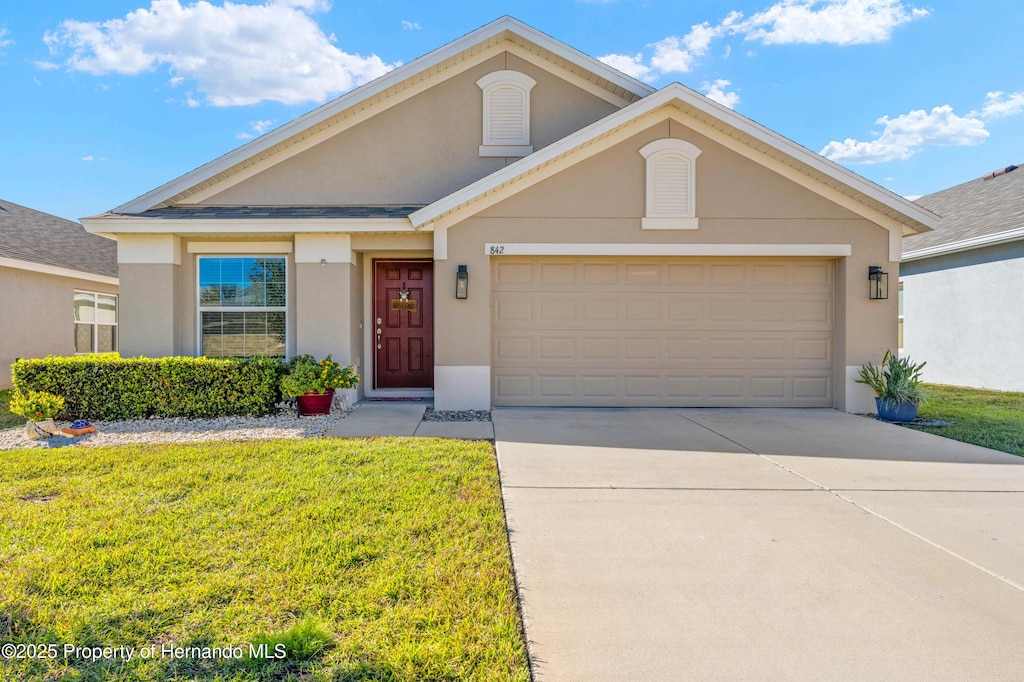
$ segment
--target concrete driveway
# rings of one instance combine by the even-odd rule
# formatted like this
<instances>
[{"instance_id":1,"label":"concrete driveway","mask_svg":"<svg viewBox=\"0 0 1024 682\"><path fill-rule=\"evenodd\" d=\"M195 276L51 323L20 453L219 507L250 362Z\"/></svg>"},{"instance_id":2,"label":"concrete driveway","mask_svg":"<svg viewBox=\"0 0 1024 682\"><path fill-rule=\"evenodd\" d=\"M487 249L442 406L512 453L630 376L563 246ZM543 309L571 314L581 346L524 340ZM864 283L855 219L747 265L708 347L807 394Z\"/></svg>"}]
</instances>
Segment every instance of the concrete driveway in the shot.
<instances>
[{"instance_id":1,"label":"concrete driveway","mask_svg":"<svg viewBox=\"0 0 1024 682\"><path fill-rule=\"evenodd\" d=\"M504 499L534 673L543 682L570 680L1021 680L1024 660L1024 459L830 410L652 409L495 409L493 415Z\"/></svg>"}]
</instances>

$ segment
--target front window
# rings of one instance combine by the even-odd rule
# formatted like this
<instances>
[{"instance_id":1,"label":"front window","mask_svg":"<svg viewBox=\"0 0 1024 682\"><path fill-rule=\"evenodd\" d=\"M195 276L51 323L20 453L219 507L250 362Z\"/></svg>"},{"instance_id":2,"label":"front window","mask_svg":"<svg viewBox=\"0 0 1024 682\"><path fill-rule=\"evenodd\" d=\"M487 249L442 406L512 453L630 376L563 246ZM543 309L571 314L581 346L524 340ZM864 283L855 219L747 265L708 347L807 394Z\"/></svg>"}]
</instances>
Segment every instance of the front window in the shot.
<instances>
[{"instance_id":1,"label":"front window","mask_svg":"<svg viewBox=\"0 0 1024 682\"><path fill-rule=\"evenodd\" d=\"M74 295L74 336L75 350L76 354L116 352L118 348L117 319L117 295L75 290Z\"/></svg>"},{"instance_id":2,"label":"front window","mask_svg":"<svg viewBox=\"0 0 1024 682\"><path fill-rule=\"evenodd\" d=\"M247 357L259 355L274 357L284 357L286 353L286 259L282 257L205 257L199 257L199 287L200 343L201 355L208 357Z\"/></svg>"}]
</instances>

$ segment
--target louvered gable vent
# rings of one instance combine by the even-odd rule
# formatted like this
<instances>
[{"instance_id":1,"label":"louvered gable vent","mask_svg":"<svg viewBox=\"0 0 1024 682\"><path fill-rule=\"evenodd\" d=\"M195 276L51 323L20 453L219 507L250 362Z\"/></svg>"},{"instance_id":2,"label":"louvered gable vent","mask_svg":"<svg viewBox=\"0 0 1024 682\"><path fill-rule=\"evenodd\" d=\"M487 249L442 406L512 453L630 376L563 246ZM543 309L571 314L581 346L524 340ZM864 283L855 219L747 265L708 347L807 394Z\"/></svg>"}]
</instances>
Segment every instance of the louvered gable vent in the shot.
<instances>
[{"instance_id":1,"label":"louvered gable vent","mask_svg":"<svg viewBox=\"0 0 1024 682\"><path fill-rule=\"evenodd\" d=\"M646 160L646 212L642 222L643 229L696 229L698 225L695 208L695 162L702 150L687 142L670 138L653 141L641 148L640 152Z\"/></svg>"},{"instance_id":2,"label":"louvered gable vent","mask_svg":"<svg viewBox=\"0 0 1024 682\"><path fill-rule=\"evenodd\" d=\"M483 91L483 142L480 148L480 156L525 156L533 151L530 141L530 91L535 84L533 79L519 72L504 70L490 73L476 82Z\"/></svg>"}]
</instances>

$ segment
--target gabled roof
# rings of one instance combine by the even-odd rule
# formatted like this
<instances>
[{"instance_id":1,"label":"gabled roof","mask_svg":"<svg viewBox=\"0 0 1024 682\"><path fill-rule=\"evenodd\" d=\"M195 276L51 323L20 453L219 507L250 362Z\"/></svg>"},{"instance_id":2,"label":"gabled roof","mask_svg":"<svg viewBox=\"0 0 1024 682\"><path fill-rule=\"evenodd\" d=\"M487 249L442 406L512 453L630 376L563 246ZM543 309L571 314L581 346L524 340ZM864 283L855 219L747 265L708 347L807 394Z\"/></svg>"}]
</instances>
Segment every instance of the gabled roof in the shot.
<instances>
[{"instance_id":1,"label":"gabled roof","mask_svg":"<svg viewBox=\"0 0 1024 682\"><path fill-rule=\"evenodd\" d=\"M107 278L118 277L117 246L115 241L89 233L78 223L6 201L0 200L0 264L70 276L78 274L97 275ZM25 267L38 264L41 268Z\"/></svg>"},{"instance_id":2,"label":"gabled roof","mask_svg":"<svg viewBox=\"0 0 1024 682\"><path fill-rule=\"evenodd\" d=\"M917 199L916 203L942 216L939 227L933 232L907 238L904 245L906 259L914 259L1024 239L1024 169L1018 169L989 179L979 178Z\"/></svg>"},{"instance_id":3,"label":"gabled roof","mask_svg":"<svg viewBox=\"0 0 1024 682\"><path fill-rule=\"evenodd\" d=\"M824 186L846 197L846 203L855 210L866 207L890 219L910 232L930 231L938 223L938 217L926 209L860 176L741 115L678 83L674 83L562 139L411 214L410 218L417 229L439 220L447 226L472 215L578 161L611 145L617 131L622 131L647 115L663 110L710 134L721 134L738 150L764 162L771 161L794 180L809 182L812 188Z\"/></svg>"},{"instance_id":4,"label":"gabled roof","mask_svg":"<svg viewBox=\"0 0 1024 682\"><path fill-rule=\"evenodd\" d=\"M653 88L509 16L504 16L434 51L380 77L166 184L114 209L113 213L138 214L148 210L175 204L273 156L292 151L305 140L361 112L402 94L418 82L465 62L495 45L508 41L579 77L607 96L627 104L654 92Z\"/></svg>"}]
</instances>

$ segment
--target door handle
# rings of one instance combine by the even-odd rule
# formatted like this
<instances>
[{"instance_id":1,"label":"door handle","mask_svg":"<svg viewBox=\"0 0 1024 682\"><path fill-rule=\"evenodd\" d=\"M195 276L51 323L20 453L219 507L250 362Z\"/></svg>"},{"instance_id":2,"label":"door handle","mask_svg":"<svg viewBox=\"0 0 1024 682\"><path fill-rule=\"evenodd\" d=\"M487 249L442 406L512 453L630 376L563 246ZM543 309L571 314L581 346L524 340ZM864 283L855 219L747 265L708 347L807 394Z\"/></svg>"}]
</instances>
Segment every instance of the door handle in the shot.
<instances>
[{"instance_id":1,"label":"door handle","mask_svg":"<svg viewBox=\"0 0 1024 682\"><path fill-rule=\"evenodd\" d=\"M376 330L376 345L377 349L381 349L382 347L381 342L381 338L382 330L379 326Z\"/></svg>"}]
</instances>

